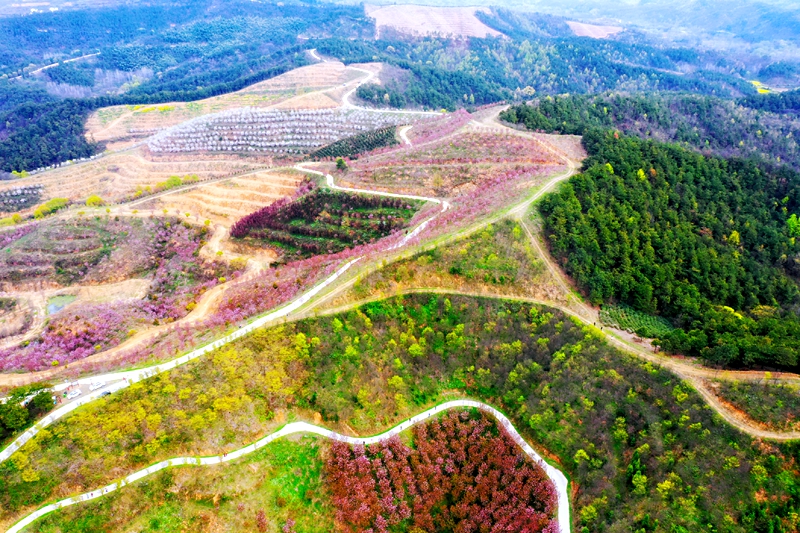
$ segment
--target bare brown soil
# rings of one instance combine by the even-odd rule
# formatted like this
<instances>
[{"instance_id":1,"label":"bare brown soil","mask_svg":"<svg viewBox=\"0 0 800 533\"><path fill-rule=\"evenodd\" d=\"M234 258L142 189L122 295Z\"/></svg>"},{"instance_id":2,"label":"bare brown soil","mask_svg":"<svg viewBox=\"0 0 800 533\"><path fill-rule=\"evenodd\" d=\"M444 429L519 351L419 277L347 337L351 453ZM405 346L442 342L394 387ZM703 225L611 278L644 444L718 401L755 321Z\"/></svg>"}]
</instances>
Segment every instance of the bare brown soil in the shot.
<instances>
[{"instance_id":1,"label":"bare brown soil","mask_svg":"<svg viewBox=\"0 0 800 533\"><path fill-rule=\"evenodd\" d=\"M13 309L0 309L0 339L5 339L22 334L30 327L32 318L32 313L30 308L21 301L18 301L16 305Z\"/></svg>"},{"instance_id":2,"label":"bare brown soil","mask_svg":"<svg viewBox=\"0 0 800 533\"><path fill-rule=\"evenodd\" d=\"M399 32L412 35L430 35L476 37L501 36L501 33L485 25L475 16L475 12L487 8L465 7L436 7L416 5L390 5L388 6L366 6L367 15L376 20L377 35L380 36L382 28L391 28Z\"/></svg>"},{"instance_id":3,"label":"bare brown soil","mask_svg":"<svg viewBox=\"0 0 800 533\"><path fill-rule=\"evenodd\" d=\"M158 197L137 207L141 211L151 211L162 214L165 209L170 213L184 216L189 212L191 219L202 222L206 220L229 227L240 218L272 203L279 199L292 194L304 177L298 172L290 170L281 171L263 171L178 191Z\"/></svg>"},{"instance_id":4,"label":"bare brown soil","mask_svg":"<svg viewBox=\"0 0 800 533\"><path fill-rule=\"evenodd\" d=\"M18 187L23 184L27 186L40 185L44 186L41 202L54 197L65 197L74 202L84 202L90 195L97 194L109 202L115 202L132 196L138 187L153 187L173 175L183 176L193 174L201 180L220 178L253 170L265 164L238 158L229 158L225 160L217 160L209 158L188 158L156 161L147 159L140 149L128 152L114 154L98 159L56 169L19 180L0 182L0 192ZM33 211L32 207L22 212L23 216Z\"/></svg>"},{"instance_id":5,"label":"bare brown soil","mask_svg":"<svg viewBox=\"0 0 800 533\"><path fill-rule=\"evenodd\" d=\"M604 39L624 31L624 28L616 26L595 25L572 21L567 21L567 23L576 36L584 36L599 39Z\"/></svg>"}]
</instances>

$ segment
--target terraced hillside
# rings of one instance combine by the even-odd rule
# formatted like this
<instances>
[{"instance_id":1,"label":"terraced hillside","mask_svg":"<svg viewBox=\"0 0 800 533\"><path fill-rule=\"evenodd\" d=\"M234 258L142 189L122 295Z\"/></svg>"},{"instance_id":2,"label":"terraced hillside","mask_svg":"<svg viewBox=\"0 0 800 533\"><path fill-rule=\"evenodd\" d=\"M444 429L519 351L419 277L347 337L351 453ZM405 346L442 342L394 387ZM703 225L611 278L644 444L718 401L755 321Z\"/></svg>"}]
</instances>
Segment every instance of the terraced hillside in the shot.
<instances>
[{"instance_id":1,"label":"terraced hillside","mask_svg":"<svg viewBox=\"0 0 800 533\"><path fill-rule=\"evenodd\" d=\"M250 86L239 91L194 102L176 102L154 105L128 106L115 106L101 109L92 113L86 123L86 136L89 140L104 143L107 149L114 150L125 149L164 129L201 116L242 107L266 108L312 91L335 87L352 80L358 74L338 62L326 62L299 68L276 77ZM335 101L331 101L331 106L337 105Z\"/></svg>"},{"instance_id":2,"label":"terraced hillside","mask_svg":"<svg viewBox=\"0 0 800 533\"><path fill-rule=\"evenodd\" d=\"M185 191L162 196L135 206L138 210L150 210L157 212L164 210L180 214L189 212L194 219L208 220L228 227L241 217L292 194L304 177L299 172L288 170L276 170L249 173L243 176L195 187Z\"/></svg>"},{"instance_id":3,"label":"terraced hillside","mask_svg":"<svg viewBox=\"0 0 800 533\"><path fill-rule=\"evenodd\" d=\"M199 118L161 132L148 140L147 145L150 152L157 154L169 154L195 152L267 153L280 157L286 154L306 154L325 145L353 135L413 121L414 115L391 114L361 110L261 110L249 109L238 109Z\"/></svg>"},{"instance_id":4,"label":"terraced hillside","mask_svg":"<svg viewBox=\"0 0 800 533\"><path fill-rule=\"evenodd\" d=\"M426 194L443 195L464 194L475 190L484 182L505 174L527 168L536 168L543 172L554 171L563 165L566 153L548 141L515 135L514 131L468 123L471 119L468 113L455 113L460 116L445 117L421 126L425 131L415 132L418 126L411 127L409 140L414 146L380 150L378 154L360 158L350 164L350 168L343 178L343 182L354 187L370 188L374 187L393 192L422 192Z\"/></svg>"},{"instance_id":5,"label":"terraced hillside","mask_svg":"<svg viewBox=\"0 0 800 533\"><path fill-rule=\"evenodd\" d=\"M24 182L26 186L37 188L35 201L26 203L26 207L20 209L14 204L0 204L5 213L16 212L26 215L32 212L35 206L51 198L63 197L82 204L90 195L97 195L109 202L116 202L131 198L136 194L137 189L153 189L173 176L196 175L200 181L231 176L264 167L265 163L256 161L234 160L216 160L209 158L203 160L153 161L134 151L114 154L91 161L67 166L38 174L20 181L0 181L0 194L11 193Z\"/></svg>"}]
</instances>

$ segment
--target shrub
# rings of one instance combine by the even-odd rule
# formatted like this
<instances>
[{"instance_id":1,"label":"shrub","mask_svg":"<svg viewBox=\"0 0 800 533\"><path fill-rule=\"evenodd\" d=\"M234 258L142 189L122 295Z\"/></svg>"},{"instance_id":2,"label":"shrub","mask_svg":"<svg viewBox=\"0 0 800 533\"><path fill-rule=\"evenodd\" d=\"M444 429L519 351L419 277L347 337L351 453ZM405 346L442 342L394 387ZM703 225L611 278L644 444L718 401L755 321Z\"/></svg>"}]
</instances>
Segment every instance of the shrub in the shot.
<instances>
[{"instance_id":1,"label":"shrub","mask_svg":"<svg viewBox=\"0 0 800 533\"><path fill-rule=\"evenodd\" d=\"M642 312L625 305L604 305L600 312L600 319L604 324L637 334L643 337L650 338L660 338L672 332L675 328L664 318L651 315Z\"/></svg>"},{"instance_id":2,"label":"shrub","mask_svg":"<svg viewBox=\"0 0 800 533\"><path fill-rule=\"evenodd\" d=\"M19 224L22 220L21 214L15 213L9 217L7 217L0 219L0 227L4 227Z\"/></svg>"},{"instance_id":3,"label":"shrub","mask_svg":"<svg viewBox=\"0 0 800 533\"><path fill-rule=\"evenodd\" d=\"M34 218L40 219L56 211L65 207L69 204L69 200L66 198L54 198L36 208L34 212Z\"/></svg>"},{"instance_id":4,"label":"shrub","mask_svg":"<svg viewBox=\"0 0 800 533\"><path fill-rule=\"evenodd\" d=\"M97 207L101 206L105 204L104 200L99 196L97 195L92 195L88 197L86 201L86 205L90 207Z\"/></svg>"}]
</instances>

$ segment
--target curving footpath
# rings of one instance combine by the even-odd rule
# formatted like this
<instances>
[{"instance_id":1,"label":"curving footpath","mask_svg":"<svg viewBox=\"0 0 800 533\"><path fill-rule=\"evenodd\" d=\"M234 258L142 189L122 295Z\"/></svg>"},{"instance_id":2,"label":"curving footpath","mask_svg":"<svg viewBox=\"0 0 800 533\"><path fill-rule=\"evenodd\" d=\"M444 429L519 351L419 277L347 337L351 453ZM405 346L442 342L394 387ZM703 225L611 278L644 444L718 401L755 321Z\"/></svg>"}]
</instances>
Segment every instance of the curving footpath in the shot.
<instances>
[{"instance_id":1,"label":"curving footpath","mask_svg":"<svg viewBox=\"0 0 800 533\"><path fill-rule=\"evenodd\" d=\"M222 347L240 338L269 323L286 317L300 308L348 271L362 257L358 257L346 263L330 276L307 292L291 302L241 327L235 331L213 342L170 361L140 369L105 374L80 378L69 383L63 383L55 386L52 390L61 391L73 384L88 385L99 382L111 383L53 411L26 431L0 452L0 463L6 460L31 439L41 430L80 407L100 397L108 392L112 393L128 387L132 384L183 365ZM384 196L434 202L443 206L440 212L420 224L391 249L401 247L423 230L431 220L449 208L450 204L445 201L434 198L342 188L334 185L332 175L327 175L328 183L334 189ZM324 173L298 166L299 170L320 175Z\"/></svg>"},{"instance_id":2,"label":"curving footpath","mask_svg":"<svg viewBox=\"0 0 800 533\"><path fill-rule=\"evenodd\" d=\"M106 392L114 392L126 388L132 384L160 373L168 371L194 360L237 340L270 322L287 316L308 302L321 291L336 280L361 258L359 257L349 261L330 276L301 296L288 304L265 315L219 339L173 360L141 369L81 378L71 382L89 386L91 383L115 381L112 384L83 396L80 400L69 403L53 411L22 434L0 453L0 463L7 459L41 430L79 407L99 398ZM66 388L71 384L61 384L52 388L57 392Z\"/></svg>"},{"instance_id":3,"label":"curving footpath","mask_svg":"<svg viewBox=\"0 0 800 533\"><path fill-rule=\"evenodd\" d=\"M176 466L200 466L215 465L235 460L251 453L282 437L297 433L310 433L350 444L358 444L369 445L384 441L439 413L456 408L476 408L492 415L507 431L513 440L519 445L523 452L540 466L554 485L557 495L557 519L561 533L569 533L571 529L567 478L562 472L544 461L540 455L530 446L516 430L510 420L498 410L484 403L472 400L455 400L441 404L410 418L385 432L374 437L351 437L305 422L297 422L288 424L279 430L243 448L220 456L202 457L181 457L165 460L129 475L119 481L93 491L59 501L41 508L28 515L8 529L6 533L18 533L39 518L59 509L76 504L100 498L125 486L165 469Z\"/></svg>"},{"instance_id":4,"label":"curving footpath","mask_svg":"<svg viewBox=\"0 0 800 533\"><path fill-rule=\"evenodd\" d=\"M666 356L657 355L618 336L608 327L601 332L608 343L618 349L669 371L688 383L698 392L715 412L733 427L746 434L756 438L782 442L787 441L800 440L800 431L774 431L763 427L732 408L713 393L704 381L706 371L710 376L712 371L690 365ZM383 300L392 296L414 294L429 294L458 295L481 298L488 298L537 304L557 309L589 326L593 326L593 322L574 310L557 302L522 296L500 295L485 292L433 287L413 287L387 294L379 294L337 307L325 309L317 314L326 316L336 314L374 302ZM732 379L721 374L721 378Z\"/></svg>"},{"instance_id":5,"label":"curving footpath","mask_svg":"<svg viewBox=\"0 0 800 533\"><path fill-rule=\"evenodd\" d=\"M358 82L355 88L352 89L343 95L342 100L342 109L356 109L370 111L374 111L376 110L356 105L350 102L350 98L357 90L360 86L369 82L377 75L373 72L350 65L347 68L366 74L367 76ZM395 114L414 114L434 116L442 115L443 113L435 111L411 111L403 109L398 109L394 110L388 109L380 109L378 110L384 113Z\"/></svg>"}]
</instances>

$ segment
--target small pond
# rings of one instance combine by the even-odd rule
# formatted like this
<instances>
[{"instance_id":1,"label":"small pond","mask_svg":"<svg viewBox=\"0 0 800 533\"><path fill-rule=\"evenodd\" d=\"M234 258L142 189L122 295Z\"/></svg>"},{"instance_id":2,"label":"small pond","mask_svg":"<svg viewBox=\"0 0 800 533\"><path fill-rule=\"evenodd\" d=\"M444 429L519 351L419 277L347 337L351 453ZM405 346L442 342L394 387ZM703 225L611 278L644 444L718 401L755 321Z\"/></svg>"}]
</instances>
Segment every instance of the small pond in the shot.
<instances>
[{"instance_id":1,"label":"small pond","mask_svg":"<svg viewBox=\"0 0 800 533\"><path fill-rule=\"evenodd\" d=\"M72 295L60 295L49 298L46 308L48 316L56 313L71 303L76 300L76 296Z\"/></svg>"}]
</instances>

